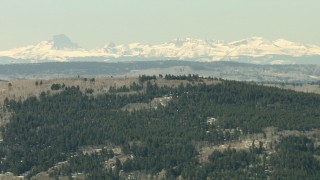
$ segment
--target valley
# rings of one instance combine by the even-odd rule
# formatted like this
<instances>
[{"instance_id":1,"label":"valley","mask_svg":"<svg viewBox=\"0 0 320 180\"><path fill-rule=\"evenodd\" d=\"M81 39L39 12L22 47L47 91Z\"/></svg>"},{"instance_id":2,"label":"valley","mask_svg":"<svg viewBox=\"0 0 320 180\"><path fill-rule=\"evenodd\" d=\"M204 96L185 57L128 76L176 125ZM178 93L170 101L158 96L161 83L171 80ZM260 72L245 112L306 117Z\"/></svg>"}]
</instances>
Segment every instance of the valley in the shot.
<instances>
[{"instance_id":1,"label":"valley","mask_svg":"<svg viewBox=\"0 0 320 180\"><path fill-rule=\"evenodd\" d=\"M301 64L291 65L265 65L241 63L227 61L215 62L205 62L179 61L148 61L126 62L111 63L97 62L76 62L60 63L56 62L27 64L14 64L0 65L0 79L6 81L25 79L38 79L69 78L88 77L86 78L99 77L136 77L143 74L150 75L164 75L168 74L177 75L198 74L200 76L226 79L231 80L265 83L290 83L294 85L316 82L320 80L320 66L316 65L305 65Z\"/></svg>"}]
</instances>

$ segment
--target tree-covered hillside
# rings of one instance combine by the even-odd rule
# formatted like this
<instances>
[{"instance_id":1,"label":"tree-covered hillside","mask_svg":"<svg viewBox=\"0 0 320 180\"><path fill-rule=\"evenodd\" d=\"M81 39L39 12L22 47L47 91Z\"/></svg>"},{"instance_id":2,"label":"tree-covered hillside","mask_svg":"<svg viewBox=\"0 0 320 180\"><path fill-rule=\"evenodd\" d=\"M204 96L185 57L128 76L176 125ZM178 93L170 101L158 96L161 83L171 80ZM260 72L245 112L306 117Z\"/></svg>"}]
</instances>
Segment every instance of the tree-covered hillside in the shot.
<instances>
[{"instance_id":1,"label":"tree-covered hillside","mask_svg":"<svg viewBox=\"0 0 320 180\"><path fill-rule=\"evenodd\" d=\"M149 174L156 174L165 170L165 178L170 179L181 176L188 179L246 179L253 178L264 179L271 178L275 179L305 177L309 179L316 179L320 177L320 162L315 158L320 151L311 138L303 137L294 137L282 138L275 146L274 154L266 154L264 145L258 146L252 145L249 149L239 150L229 148L223 151L214 151L205 163L199 161L199 152L195 144L202 142L215 145L238 140L240 136L261 132L263 128L272 126L277 127L281 130L296 130L305 131L320 127L320 96L315 94L300 93L276 88L259 86L254 84L232 81L223 81L217 84L207 85L197 76L184 77L166 76L169 80L184 78L190 82L176 87L160 86L156 84L155 77L142 76L139 84L117 90L113 89L107 93L96 96L80 91L79 87L66 87L58 93L42 92L39 97L31 97L24 101L6 99L4 103L4 109L12 113L10 121L6 126L1 128L3 140L0 144L1 172L12 172L30 177L42 171L46 171L51 168L50 174L55 177L77 173L84 173L87 179L119 179L123 173L140 171ZM127 104L144 103L151 106L130 111L122 108ZM165 105L151 105L155 98L171 97L169 103ZM109 147L120 147L126 158L122 159ZM91 153L84 153L83 147L102 147ZM114 158L114 163L108 163Z\"/></svg>"}]
</instances>

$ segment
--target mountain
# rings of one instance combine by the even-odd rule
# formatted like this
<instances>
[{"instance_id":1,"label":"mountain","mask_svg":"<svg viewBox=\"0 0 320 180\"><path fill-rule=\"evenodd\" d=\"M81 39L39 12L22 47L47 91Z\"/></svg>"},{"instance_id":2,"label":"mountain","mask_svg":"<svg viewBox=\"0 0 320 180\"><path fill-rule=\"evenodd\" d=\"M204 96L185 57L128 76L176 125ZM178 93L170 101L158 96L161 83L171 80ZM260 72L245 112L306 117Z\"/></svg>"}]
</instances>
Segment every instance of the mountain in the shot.
<instances>
[{"instance_id":1,"label":"mountain","mask_svg":"<svg viewBox=\"0 0 320 180\"><path fill-rule=\"evenodd\" d=\"M35 62L58 61L62 62L67 61L73 58L90 57L92 53L82 48L78 45L70 40L66 35L60 34L62 35L55 35L50 39L39 43L35 45L29 45L24 47L16 48L5 51L0 51L0 59L11 58L11 62ZM103 54L100 55L103 56Z\"/></svg>"},{"instance_id":2,"label":"mountain","mask_svg":"<svg viewBox=\"0 0 320 180\"><path fill-rule=\"evenodd\" d=\"M64 49L75 49L80 48L79 45L78 45L70 40L66 35L62 34L58 35L53 36L52 40L49 42L52 44L52 48L61 50Z\"/></svg>"},{"instance_id":3,"label":"mountain","mask_svg":"<svg viewBox=\"0 0 320 180\"><path fill-rule=\"evenodd\" d=\"M70 40L65 34L53 36L50 40L43 41L35 45L31 45L24 47L16 48L5 51L0 51L0 60L2 63L19 62L35 62L58 61L66 62L73 61L88 61L92 60L99 61L126 61L149 60L173 60L212 61L218 61L223 60L245 62L260 64L282 64L305 63L317 63L320 56L320 46L316 45L309 45L293 42L283 39L278 39L274 41L268 40L261 37L254 37L237 41L230 42L210 40L204 40L188 38L178 38L168 42L153 45L137 43L125 44L121 44L117 45L113 43L107 43L104 47L90 50L86 50Z\"/></svg>"}]
</instances>

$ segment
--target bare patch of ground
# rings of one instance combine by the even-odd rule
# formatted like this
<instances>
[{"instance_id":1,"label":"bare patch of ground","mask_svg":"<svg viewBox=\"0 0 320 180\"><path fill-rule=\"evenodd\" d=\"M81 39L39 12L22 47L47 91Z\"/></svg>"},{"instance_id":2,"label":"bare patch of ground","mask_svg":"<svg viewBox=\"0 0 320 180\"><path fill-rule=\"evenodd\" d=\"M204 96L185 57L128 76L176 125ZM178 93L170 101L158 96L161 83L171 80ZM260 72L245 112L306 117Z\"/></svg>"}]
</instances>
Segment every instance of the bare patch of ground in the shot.
<instances>
[{"instance_id":1,"label":"bare patch of ground","mask_svg":"<svg viewBox=\"0 0 320 180\"><path fill-rule=\"evenodd\" d=\"M153 175L145 173L145 172L138 171L134 171L129 173L124 173L126 172L121 171L119 176L120 176L121 179L125 179L129 180L132 179L136 179L141 180L139 179L150 180L161 180L166 179L166 172L167 171L163 170L158 173Z\"/></svg>"},{"instance_id":2,"label":"bare patch of ground","mask_svg":"<svg viewBox=\"0 0 320 180\"><path fill-rule=\"evenodd\" d=\"M278 84L265 84L266 86L270 86L277 87L282 89L286 89L295 91L309 93L313 93L320 94L320 86L315 84L306 84L294 85L282 84L284 85Z\"/></svg>"},{"instance_id":3,"label":"bare patch of ground","mask_svg":"<svg viewBox=\"0 0 320 180\"><path fill-rule=\"evenodd\" d=\"M238 150L242 149L243 150L249 150L250 146L251 148L253 144L253 142L255 147L259 147L259 143L261 142L263 143L263 147L267 153L273 153L274 151L274 142L278 142L281 137L294 136L302 136L302 135L310 138L314 140L315 144L316 147L320 145L320 129L316 129L308 131L287 130L283 131L278 131L277 128L273 127L269 127L264 129L264 133L259 133L247 135L243 135L239 140L219 145L211 145L207 144L200 148L199 151L199 160L201 163L205 163L209 161L208 159L209 155L213 153L214 150L222 151L228 148L229 147Z\"/></svg>"},{"instance_id":4,"label":"bare patch of ground","mask_svg":"<svg viewBox=\"0 0 320 180\"><path fill-rule=\"evenodd\" d=\"M128 87L135 82L136 84L140 84L138 77L98 77L93 80L90 78L72 78L46 79L30 79L9 81L0 81L0 103L2 104L5 98L19 100L19 99L23 100L31 96L38 96L42 92L50 92L54 93L58 91L52 91L51 88L52 84L65 84L66 87L75 86L79 86L80 90L84 92L89 88L94 90L94 95L104 93L108 91L110 87L120 87L125 85ZM158 86L163 86L176 87L182 84L192 83L190 81L182 80L167 80L163 78L158 78L152 83L157 83ZM209 84L216 84L221 82L217 80L207 80L206 78L203 82ZM197 84L202 82L193 82Z\"/></svg>"},{"instance_id":5,"label":"bare patch of ground","mask_svg":"<svg viewBox=\"0 0 320 180\"><path fill-rule=\"evenodd\" d=\"M165 96L163 97L155 98L149 103L130 103L126 105L121 109L124 111L129 111L129 112L138 110L152 108L156 109L160 106L165 107L171 101L172 97L170 96Z\"/></svg>"},{"instance_id":6,"label":"bare patch of ground","mask_svg":"<svg viewBox=\"0 0 320 180\"><path fill-rule=\"evenodd\" d=\"M21 176L16 176L12 173L8 172L4 174L0 174L0 180L22 180L25 178Z\"/></svg>"},{"instance_id":7,"label":"bare patch of ground","mask_svg":"<svg viewBox=\"0 0 320 180\"><path fill-rule=\"evenodd\" d=\"M116 77L112 78L108 77L104 78L105 77L100 77L93 80L90 78L65 78L44 80L38 79L15 80L10 82L0 81L0 102L2 103L7 96L10 99L25 99L31 96L38 96L42 92L50 92L55 93L51 89L52 84L65 84L66 87L75 86L79 86L81 91L85 92L85 88L86 89L90 88L94 90L94 94L104 93L108 91L110 87L120 87L125 85L130 86L133 82L138 83L138 77ZM10 87L9 82L11 85ZM38 85L35 84L38 83Z\"/></svg>"},{"instance_id":8,"label":"bare patch of ground","mask_svg":"<svg viewBox=\"0 0 320 180\"><path fill-rule=\"evenodd\" d=\"M46 172L41 172L31 178L31 180L54 180L55 178L48 176L50 175Z\"/></svg>"}]
</instances>

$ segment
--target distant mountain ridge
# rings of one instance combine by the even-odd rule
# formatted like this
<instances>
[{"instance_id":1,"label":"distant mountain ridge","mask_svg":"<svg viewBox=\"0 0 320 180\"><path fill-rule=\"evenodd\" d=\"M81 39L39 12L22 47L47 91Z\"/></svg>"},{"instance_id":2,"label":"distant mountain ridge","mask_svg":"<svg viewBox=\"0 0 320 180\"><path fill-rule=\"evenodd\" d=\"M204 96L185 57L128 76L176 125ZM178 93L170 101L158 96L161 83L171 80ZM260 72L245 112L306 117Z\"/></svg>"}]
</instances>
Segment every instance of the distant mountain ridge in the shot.
<instances>
[{"instance_id":1,"label":"distant mountain ridge","mask_svg":"<svg viewBox=\"0 0 320 180\"><path fill-rule=\"evenodd\" d=\"M292 65L267 65L220 61L212 62L201 62L174 60L168 61L123 62L115 63L93 62L53 62L39 63L17 64L0 64L0 80L29 79L48 79L66 77L78 78L79 77L137 77L143 74L152 76L153 75L163 74L180 75L197 74L200 76L208 77L208 76L225 79L241 81L288 83L305 83L320 82L320 65L301 65L296 64Z\"/></svg>"},{"instance_id":2,"label":"distant mountain ridge","mask_svg":"<svg viewBox=\"0 0 320 180\"><path fill-rule=\"evenodd\" d=\"M309 45L293 42L283 39L278 39L274 41L268 40L261 37L253 37L237 41L230 42L211 40L204 40L188 38L178 38L168 42L153 45L137 43L123 44L117 45L113 43L108 43L103 47L89 50L82 48L77 44L73 42L64 34L54 36L49 40L43 41L37 44L8 50L4 51L0 51L0 63L17 63L40 62L56 61L63 62L81 61L84 59L88 61L91 59L95 61L125 61L148 60L182 60L203 61L207 62L225 60L246 62L260 64L285 64L304 63L309 59L320 59L320 46L316 45Z\"/></svg>"}]
</instances>

